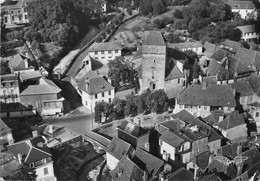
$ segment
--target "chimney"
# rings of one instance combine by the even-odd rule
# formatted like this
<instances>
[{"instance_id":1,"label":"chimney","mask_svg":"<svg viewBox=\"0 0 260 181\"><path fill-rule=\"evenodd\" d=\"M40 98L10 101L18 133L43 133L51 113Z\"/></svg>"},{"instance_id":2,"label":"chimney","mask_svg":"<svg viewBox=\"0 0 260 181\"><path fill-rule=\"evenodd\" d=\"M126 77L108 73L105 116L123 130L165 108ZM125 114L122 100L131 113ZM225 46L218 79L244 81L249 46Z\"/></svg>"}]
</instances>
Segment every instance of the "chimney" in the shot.
<instances>
[{"instance_id":1,"label":"chimney","mask_svg":"<svg viewBox=\"0 0 260 181\"><path fill-rule=\"evenodd\" d=\"M207 88L207 84L208 83L204 82L202 84L202 90L206 90Z\"/></svg>"},{"instance_id":2,"label":"chimney","mask_svg":"<svg viewBox=\"0 0 260 181\"><path fill-rule=\"evenodd\" d=\"M49 128L48 133L53 134L53 125L49 125Z\"/></svg>"},{"instance_id":3,"label":"chimney","mask_svg":"<svg viewBox=\"0 0 260 181\"><path fill-rule=\"evenodd\" d=\"M28 59L24 59L25 68L27 69L28 67Z\"/></svg>"},{"instance_id":4,"label":"chimney","mask_svg":"<svg viewBox=\"0 0 260 181\"><path fill-rule=\"evenodd\" d=\"M38 135L38 130L37 132L36 130L32 132L33 137L37 137Z\"/></svg>"},{"instance_id":5,"label":"chimney","mask_svg":"<svg viewBox=\"0 0 260 181\"><path fill-rule=\"evenodd\" d=\"M239 156L242 152L242 147L243 146L239 145L237 147L237 156Z\"/></svg>"},{"instance_id":6,"label":"chimney","mask_svg":"<svg viewBox=\"0 0 260 181\"><path fill-rule=\"evenodd\" d=\"M86 86L86 90L89 90L89 86L90 82L89 77L87 77L85 78Z\"/></svg>"},{"instance_id":7,"label":"chimney","mask_svg":"<svg viewBox=\"0 0 260 181\"><path fill-rule=\"evenodd\" d=\"M224 115L219 115L219 122L223 121L224 119Z\"/></svg>"}]
</instances>

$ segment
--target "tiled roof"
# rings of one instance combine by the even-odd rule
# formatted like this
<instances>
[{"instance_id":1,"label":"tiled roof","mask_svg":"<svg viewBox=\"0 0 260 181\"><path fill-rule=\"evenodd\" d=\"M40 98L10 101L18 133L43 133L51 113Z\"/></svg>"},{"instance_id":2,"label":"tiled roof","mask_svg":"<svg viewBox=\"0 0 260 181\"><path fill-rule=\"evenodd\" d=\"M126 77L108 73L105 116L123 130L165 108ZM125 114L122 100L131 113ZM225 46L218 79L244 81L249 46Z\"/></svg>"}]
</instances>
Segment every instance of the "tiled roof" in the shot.
<instances>
[{"instance_id":1,"label":"tiled roof","mask_svg":"<svg viewBox=\"0 0 260 181\"><path fill-rule=\"evenodd\" d=\"M139 148L138 147L133 158L132 157L132 161L138 165L143 170L147 170L148 172L148 174L150 174L154 176L158 173L164 164L164 161L143 150ZM142 168L142 165L146 167L144 168Z\"/></svg>"},{"instance_id":2,"label":"tiled roof","mask_svg":"<svg viewBox=\"0 0 260 181\"><path fill-rule=\"evenodd\" d=\"M109 145L106 149L106 151L117 159L120 160L124 155L128 153L131 148L131 145L128 143L117 137L114 137Z\"/></svg>"},{"instance_id":3,"label":"tiled roof","mask_svg":"<svg viewBox=\"0 0 260 181\"><path fill-rule=\"evenodd\" d=\"M253 2L251 1L234 1L230 0L229 2L229 6L230 5L232 9L253 9L255 8Z\"/></svg>"},{"instance_id":4,"label":"tiled roof","mask_svg":"<svg viewBox=\"0 0 260 181\"><path fill-rule=\"evenodd\" d=\"M224 130L227 130L241 125L245 125L246 124L244 120L244 115L242 114L240 114L236 111L233 112L226 117L225 119L220 122L215 124L217 126Z\"/></svg>"},{"instance_id":5,"label":"tiled roof","mask_svg":"<svg viewBox=\"0 0 260 181\"><path fill-rule=\"evenodd\" d=\"M128 121L123 121L117 128L137 138L143 135L148 133L149 132L136 124Z\"/></svg>"},{"instance_id":6,"label":"tiled roof","mask_svg":"<svg viewBox=\"0 0 260 181\"><path fill-rule=\"evenodd\" d=\"M257 75L253 74L252 75L247 78L247 79L253 90L256 94L260 95L260 76L255 76Z\"/></svg>"},{"instance_id":7,"label":"tiled roof","mask_svg":"<svg viewBox=\"0 0 260 181\"><path fill-rule=\"evenodd\" d=\"M143 45L149 45L162 46L166 46L165 42L162 35L160 31L150 31L149 35L147 37L143 42Z\"/></svg>"},{"instance_id":8,"label":"tiled roof","mask_svg":"<svg viewBox=\"0 0 260 181\"><path fill-rule=\"evenodd\" d=\"M243 157L247 157L247 160L244 161L243 168L242 172L244 172L248 170L256 165L258 165L260 161L260 153L256 147L254 147L246 151L241 154ZM252 174L251 172L250 176L251 176L255 173Z\"/></svg>"},{"instance_id":9,"label":"tiled roof","mask_svg":"<svg viewBox=\"0 0 260 181\"><path fill-rule=\"evenodd\" d=\"M168 181L184 181L193 180L194 175L193 173L189 171L184 168L180 168L168 176Z\"/></svg>"},{"instance_id":10,"label":"tiled roof","mask_svg":"<svg viewBox=\"0 0 260 181\"><path fill-rule=\"evenodd\" d=\"M219 122L220 116L223 116L223 118L227 116L221 111L217 111L213 112L208 116L202 119L209 125L214 125Z\"/></svg>"},{"instance_id":11,"label":"tiled roof","mask_svg":"<svg viewBox=\"0 0 260 181\"><path fill-rule=\"evenodd\" d=\"M259 32L259 28L256 27L256 25L246 25L242 26L238 26L237 28L241 30L242 33L248 33Z\"/></svg>"},{"instance_id":12,"label":"tiled roof","mask_svg":"<svg viewBox=\"0 0 260 181\"><path fill-rule=\"evenodd\" d=\"M121 46L113 42L102 43L98 43L96 42L89 48L89 52L100 51L104 51L117 50L121 50L122 48Z\"/></svg>"},{"instance_id":13,"label":"tiled roof","mask_svg":"<svg viewBox=\"0 0 260 181\"><path fill-rule=\"evenodd\" d=\"M21 96L26 95L33 95L50 94L56 94L62 91L61 90L53 81L47 79L41 78L40 81L39 85L30 85L20 94Z\"/></svg>"},{"instance_id":14,"label":"tiled roof","mask_svg":"<svg viewBox=\"0 0 260 181\"><path fill-rule=\"evenodd\" d=\"M221 44L230 48L232 48L231 51L233 52L237 52L240 48L244 48L243 44L239 42L234 41L227 39Z\"/></svg>"},{"instance_id":15,"label":"tiled roof","mask_svg":"<svg viewBox=\"0 0 260 181\"><path fill-rule=\"evenodd\" d=\"M259 51L255 51L244 48L240 48L235 55L235 57L239 59L246 65L250 67L251 67L255 66L256 70L260 70L260 53Z\"/></svg>"},{"instance_id":16,"label":"tiled roof","mask_svg":"<svg viewBox=\"0 0 260 181\"><path fill-rule=\"evenodd\" d=\"M114 170L111 171L111 173L113 180L118 181L135 181L133 180L139 181L143 180L144 175L144 171L141 169L132 161L126 156L124 155L117 165Z\"/></svg>"},{"instance_id":17,"label":"tiled roof","mask_svg":"<svg viewBox=\"0 0 260 181\"><path fill-rule=\"evenodd\" d=\"M208 138L208 142L211 142L222 139L223 137L219 134L212 128L211 127L210 132Z\"/></svg>"},{"instance_id":18,"label":"tiled roof","mask_svg":"<svg viewBox=\"0 0 260 181\"><path fill-rule=\"evenodd\" d=\"M20 79L26 81L24 80L37 79L41 78L41 73L38 71L30 71L28 72L21 72L20 75Z\"/></svg>"},{"instance_id":19,"label":"tiled roof","mask_svg":"<svg viewBox=\"0 0 260 181\"><path fill-rule=\"evenodd\" d=\"M228 66L229 70L233 75L238 74L238 75L248 73L253 72L253 69L247 66L244 62L239 59L232 56L228 56L227 59L228 57L228 64L229 64Z\"/></svg>"},{"instance_id":20,"label":"tiled roof","mask_svg":"<svg viewBox=\"0 0 260 181\"><path fill-rule=\"evenodd\" d=\"M216 76L209 76L205 77L202 77L202 82L204 82L208 84L217 84L217 81Z\"/></svg>"},{"instance_id":21,"label":"tiled roof","mask_svg":"<svg viewBox=\"0 0 260 181\"><path fill-rule=\"evenodd\" d=\"M239 145L238 143L235 143L227 145L221 147L218 151L218 155L219 154L223 156L228 158L229 159L233 160L237 155L237 148Z\"/></svg>"},{"instance_id":22,"label":"tiled roof","mask_svg":"<svg viewBox=\"0 0 260 181\"><path fill-rule=\"evenodd\" d=\"M96 94L109 91L109 90L113 90L114 88L111 84L107 82L104 78L100 76L91 70L89 70L87 74L79 81L78 86L80 90L84 91L90 95L95 94ZM87 84L86 80L87 78L89 82L89 86L87 90Z\"/></svg>"},{"instance_id":23,"label":"tiled roof","mask_svg":"<svg viewBox=\"0 0 260 181\"><path fill-rule=\"evenodd\" d=\"M180 49L192 48L203 47L203 45L198 41L194 42L190 42L178 43L167 43L167 47L168 46L175 48Z\"/></svg>"},{"instance_id":24,"label":"tiled roof","mask_svg":"<svg viewBox=\"0 0 260 181\"><path fill-rule=\"evenodd\" d=\"M0 130L1 134L7 133L11 131L12 129L9 128L1 118L0 119Z\"/></svg>"},{"instance_id":25,"label":"tiled roof","mask_svg":"<svg viewBox=\"0 0 260 181\"><path fill-rule=\"evenodd\" d=\"M222 179L215 173L211 173L213 174L207 174L200 177L199 177L198 181L222 181Z\"/></svg>"},{"instance_id":26,"label":"tiled roof","mask_svg":"<svg viewBox=\"0 0 260 181\"><path fill-rule=\"evenodd\" d=\"M183 73L181 72L177 66L174 66L170 73L165 79L166 81L169 80L176 79L177 78L184 77Z\"/></svg>"},{"instance_id":27,"label":"tiled roof","mask_svg":"<svg viewBox=\"0 0 260 181\"><path fill-rule=\"evenodd\" d=\"M232 91L231 86L225 85L208 84L204 90L201 85L197 85L193 84L180 94L177 99L177 103L181 105L185 105L208 106L219 106L234 107L236 106L236 102Z\"/></svg>"},{"instance_id":28,"label":"tiled roof","mask_svg":"<svg viewBox=\"0 0 260 181\"><path fill-rule=\"evenodd\" d=\"M177 61L185 63L184 62L187 57L187 54L186 53L179 50L175 48L174 48L167 44L167 56L174 59L175 60L179 60Z\"/></svg>"},{"instance_id":29,"label":"tiled roof","mask_svg":"<svg viewBox=\"0 0 260 181\"><path fill-rule=\"evenodd\" d=\"M211 58L211 57L216 51L220 49L217 45L211 43L210 44L207 40L204 45L205 51L204 53L207 57Z\"/></svg>"},{"instance_id":30,"label":"tiled roof","mask_svg":"<svg viewBox=\"0 0 260 181\"><path fill-rule=\"evenodd\" d=\"M27 0L21 0L17 1L12 2L14 3L7 2L6 4L6 1L2 4L1 5L2 8L0 9L3 10L1 9L5 10L15 9L19 8L17 9L24 7L25 5L25 1Z\"/></svg>"},{"instance_id":31,"label":"tiled roof","mask_svg":"<svg viewBox=\"0 0 260 181\"><path fill-rule=\"evenodd\" d=\"M195 157L195 162L200 169L204 170L208 167L209 163L209 160L211 155L210 151L205 151L207 152L204 152L200 154Z\"/></svg>"},{"instance_id":32,"label":"tiled roof","mask_svg":"<svg viewBox=\"0 0 260 181\"><path fill-rule=\"evenodd\" d=\"M212 58L213 58L218 61L221 62L225 57L230 56L232 55L227 51L222 49L221 49L217 50L217 51L213 53Z\"/></svg>"},{"instance_id":33,"label":"tiled roof","mask_svg":"<svg viewBox=\"0 0 260 181\"><path fill-rule=\"evenodd\" d=\"M240 96L246 96L253 95L254 92L251 86L248 81L247 81L243 80L245 81L235 82L232 84L231 83L232 88L236 90L237 94L238 92Z\"/></svg>"},{"instance_id":34,"label":"tiled roof","mask_svg":"<svg viewBox=\"0 0 260 181\"><path fill-rule=\"evenodd\" d=\"M228 80L233 78L233 77L232 73L227 70L222 64L214 59L211 59L207 71L207 75L210 76L217 76L217 80Z\"/></svg>"},{"instance_id":35,"label":"tiled roof","mask_svg":"<svg viewBox=\"0 0 260 181\"><path fill-rule=\"evenodd\" d=\"M46 147L41 147L36 144L41 143L39 142L44 143L45 141L41 136L39 137L34 137L27 140L10 145L7 146L8 151L17 158L18 158L18 154L21 154L22 157L25 158L24 162L28 164L30 163L39 161L45 158L51 157L51 154L48 148Z\"/></svg>"},{"instance_id":36,"label":"tiled roof","mask_svg":"<svg viewBox=\"0 0 260 181\"><path fill-rule=\"evenodd\" d=\"M169 129L173 131L178 131L176 130L180 129L180 127L185 125L185 122L180 120L180 119L177 118L177 119L167 121L159 123L158 126L159 132L162 133L166 130Z\"/></svg>"},{"instance_id":37,"label":"tiled roof","mask_svg":"<svg viewBox=\"0 0 260 181\"><path fill-rule=\"evenodd\" d=\"M173 147L175 147L175 148L179 146L187 140L186 138L186 140L182 137L179 135L178 135L172 131L168 131L168 130L164 132L159 138L161 140L165 142Z\"/></svg>"},{"instance_id":38,"label":"tiled roof","mask_svg":"<svg viewBox=\"0 0 260 181\"><path fill-rule=\"evenodd\" d=\"M213 171L217 173L221 173L224 174L225 178L224 180L230 180L234 179L237 175L237 172L235 166L232 164L227 165L223 163L218 161L218 160L213 159L211 163L210 163L208 167L210 172L214 172Z\"/></svg>"}]
</instances>

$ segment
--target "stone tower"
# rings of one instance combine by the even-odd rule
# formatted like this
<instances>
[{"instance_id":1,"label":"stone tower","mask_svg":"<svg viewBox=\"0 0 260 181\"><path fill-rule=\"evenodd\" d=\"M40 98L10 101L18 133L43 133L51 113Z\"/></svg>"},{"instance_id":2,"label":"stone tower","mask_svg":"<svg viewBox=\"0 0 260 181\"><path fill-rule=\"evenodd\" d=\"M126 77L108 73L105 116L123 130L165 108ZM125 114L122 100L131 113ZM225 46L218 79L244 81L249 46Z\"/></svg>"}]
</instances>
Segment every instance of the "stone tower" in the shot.
<instances>
[{"instance_id":1,"label":"stone tower","mask_svg":"<svg viewBox=\"0 0 260 181\"><path fill-rule=\"evenodd\" d=\"M166 45L160 31L151 31L148 36L146 40L143 42L142 49L142 74L141 91L143 91L147 89L153 90L164 89L165 76L166 54Z\"/></svg>"}]
</instances>

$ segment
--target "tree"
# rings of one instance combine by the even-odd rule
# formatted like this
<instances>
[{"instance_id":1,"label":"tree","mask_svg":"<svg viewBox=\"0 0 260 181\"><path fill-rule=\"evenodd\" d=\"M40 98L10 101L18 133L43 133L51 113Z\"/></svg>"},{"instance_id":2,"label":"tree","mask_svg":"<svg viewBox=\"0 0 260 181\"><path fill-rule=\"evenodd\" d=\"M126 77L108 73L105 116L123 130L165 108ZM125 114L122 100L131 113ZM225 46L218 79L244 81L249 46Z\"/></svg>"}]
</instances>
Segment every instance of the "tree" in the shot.
<instances>
[{"instance_id":1,"label":"tree","mask_svg":"<svg viewBox=\"0 0 260 181\"><path fill-rule=\"evenodd\" d=\"M9 61L5 61L1 60L1 75L10 74L11 72L9 65Z\"/></svg>"},{"instance_id":2,"label":"tree","mask_svg":"<svg viewBox=\"0 0 260 181\"><path fill-rule=\"evenodd\" d=\"M198 60L196 57L193 67L193 79L198 79L199 77L199 69Z\"/></svg>"},{"instance_id":3,"label":"tree","mask_svg":"<svg viewBox=\"0 0 260 181\"><path fill-rule=\"evenodd\" d=\"M95 109L95 119L94 119L96 123L100 123L102 118L102 114L104 109L103 104L102 102L98 102L95 106L94 111Z\"/></svg>"},{"instance_id":4,"label":"tree","mask_svg":"<svg viewBox=\"0 0 260 181\"><path fill-rule=\"evenodd\" d=\"M122 118L124 114L124 112L126 105L126 101L124 99L114 98L114 99L112 103L114 107L115 112L117 113L116 117L118 118Z\"/></svg>"},{"instance_id":5,"label":"tree","mask_svg":"<svg viewBox=\"0 0 260 181\"><path fill-rule=\"evenodd\" d=\"M159 18L155 18L153 21L153 25L157 28L161 28L162 26L161 20Z\"/></svg>"},{"instance_id":6,"label":"tree","mask_svg":"<svg viewBox=\"0 0 260 181\"><path fill-rule=\"evenodd\" d=\"M228 38L231 40L236 41L240 41L242 34L242 32L237 28L233 29L231 29L228 34Z\"/></svg>"},{"instance_id":7,"label":"tree","mask_svg":"<svg viewBox=\"0 0 260 181\"><path fill-rule=\"evenodd\" d=\"M182 10L181 12L178 8L174 13L174 17L177 19L183 19L184 18L182 12Z\"/></svg>"},{"instance_id":8,"label":"tree","mask_svg":"<svg viewBox=\"0 0 260 181\"><path fill-rule=\"evenodd\" d=\"M36 171L30 168L28 168L24 166L20 166L20 167L19 171L15 174L11 176L8 176L3 179L8 180L22 180L31 181L36 180L37 174L36 176Z\"/></svg>"},{"instance_id":9,"label":"tree","mask_svg":"<svg viewBox=\"0 0 260 181\"><path fill-rule=\"evenodd\" d=\"M161 13L165 12L165 5L164 5L162 0L153 0L152 3L153 15L157 16L158 15L163 14Z\"/></svg>"},{"instance_id":10,"label":"tree","mask_svg":"<svg viewBox=\"0 0 260 181\"><path fill-rule=\"evenodd\" d=\"M150 0L141 0L140 10L143 15L147 15L153 11L153 8Z\"/></svg>"},{"instance_id":11,"label":"tree","mask_svg":"<svg viewBox=\"0 0 260 181\"><path fill-rule=\"evenodd\" d=\"M155 112L156 113L162 111L164 107L165 102L167 102L168 98L165 92L163 91L165 90L159 89L161 90L156 90L151 93L150 101L149 102L148 106L151 111L151 112Z\"/></svg>"}]
</instances>

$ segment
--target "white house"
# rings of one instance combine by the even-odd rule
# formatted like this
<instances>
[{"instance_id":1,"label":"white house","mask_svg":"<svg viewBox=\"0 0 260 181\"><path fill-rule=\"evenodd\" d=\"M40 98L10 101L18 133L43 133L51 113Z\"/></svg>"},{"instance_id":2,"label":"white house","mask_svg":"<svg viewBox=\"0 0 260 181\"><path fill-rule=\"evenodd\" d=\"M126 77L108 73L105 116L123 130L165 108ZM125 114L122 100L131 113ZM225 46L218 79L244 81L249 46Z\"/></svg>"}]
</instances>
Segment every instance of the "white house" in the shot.
<instances>
[{"instance_id":1,"label":"white house","mask_svg":"<svg viewBox=\"0 0 260 181\"><path fill-rule=\"evenodd\" d=\"M4 22L7 26L11 26L16 24L29 23L29 19L27 7L27 0L20 0L16 1L6 1L2 4L1 5L1 17L3 18Z\"/></svg>"},{"instance_id":2,"label":"white house","mask_svg":"<svg viewBox=\"0 0 260 181\"><path fill-rule=\"evenodd\" d=\"M247 138L247 126L244 120L244 115L242 114L240 114L236 111L235 111L230 114L226 116L223 120L213 125L213 126L219 130L220 130L224 137L225 137L230 140L236 140L243 139Z\"/></svg>"},{"instance_id":3,"label":"white house","mask_svg":"<svg viewBox=\"0 0 260 181\"><path fill-rule=\"evenodd\" d=\"M184 51L191 50L196 53L200 55L203 53L203 45L198 41L194 41L196 42L192 42L176 43L168 43L167 46L171 48L175 48L184 52Z\"/></svg>"},{"instance_id":4,"label":"white house","mask_svg":"<svg viewBox=\"0 0 260 181\"><path fill-rule=\"evenodd\" d=\"M80 79L75 79L74 85L81 96L82 100L82 104L88 108L89 110L94 111L94 108L97 103L97 102L101 102L103 101L111 103L114 98L115 94L115 90L113 86L102 77L98 75L98 74L91 70L89 70L85 75L85 76Z\"/></svg>"},{"instance_id":5,"label":"white house","mask_svg":"<svg viewBox=\"0 0 260 181\"><path fill-rule=\"evenodd\" d=\"M121 46L113 42L101 43L97 43L95 42L89 49L88 51L90 56L94 59L100 61L102 64L106 65L110 59L111 60L115 59L115 57L117 57L121 56Z\"/></svg>"},{"instance_id":6,"label":"white house","mask_svg":"<svg viewBox=\"0 0 260 181\"><path fill-rule=\"evenodd\" d=\"M106 156L107 164L110 170L113 170L117 165L120 160L124 155L129 156L131 155L132 156L134 150L132 146L128 143L121 139L117 137L114 137L111 142L108 146L106 150Z\"/></svg>"},{"instance_id":7,"label":"white house","mask_svg":"<svg viewBox=\"0 0 260 181\"><path fill-rule=\"evenodd\" d=\"M255 7L252 1L240 1L236 0L238 1L231 0L230 2L229 0L229 4L231 7L231 9L233 13L239 13L241 17L241 18L246 19L251 16L255 17L254 18L258 17L256 16Z\"/></svg>"},{"instance_id":8,"label":"white house","mask_svg":"<svg viewBox=\"0 0 260 181\"><path fill-rule=\"evenodd\" d=\"M21 165L25 167L34 169L36 173L36 181L42 181L46 180L55 181L57 180L55 176L53 166L53 162L51 156L52 156L48 148L46 147L44 138L40 136L38 137L39 136L31 138L30 139L15 143L7 146L8 151L12 154L14 158L18 160Z\"/></svg>"},{"instance_id":9,"label":"white house","mask_svg":"<svg viewBox=\"0 0 260 181\"><path fill-rule=\"evenodd\" d=\"M256 123L258 133L259 131L260 133L260 104L259 102L255 102L249 105L250 107L250 108L249 112L253 119Z\"/></svg>"},{"instance_id":10,"label":"white house","mask_svg":"<svg viewBox=\"0 0 260 181\"><path fill-rule=\"evenodd\" d=\"M205 117L211 114L211 112L212 112L216 110L221 110L227 113L234 111L236 104L232 90L231 86L226 85L222 84L219 85L215 84L208 84L204 81L202 85L198 85L194 84L189 87L178 95L175 106L174 113L176 113L184 109L186 110L195 116L198 117L198 116Z\"/></svg>"},{"instance_id":11,"label":"white house","mask_svg":"<svg viewBox=\"0 0 260 181\"><path fill-rule=\"evenodd\" d=\"M240 38L246 41L249 41L250 42L254 40L259 40L260 36L260 33L259 28L256 27L256 25L246 25L242 26L240 26L236 27L242 32L242 37Z\"/></svg>"}]
</instances>

